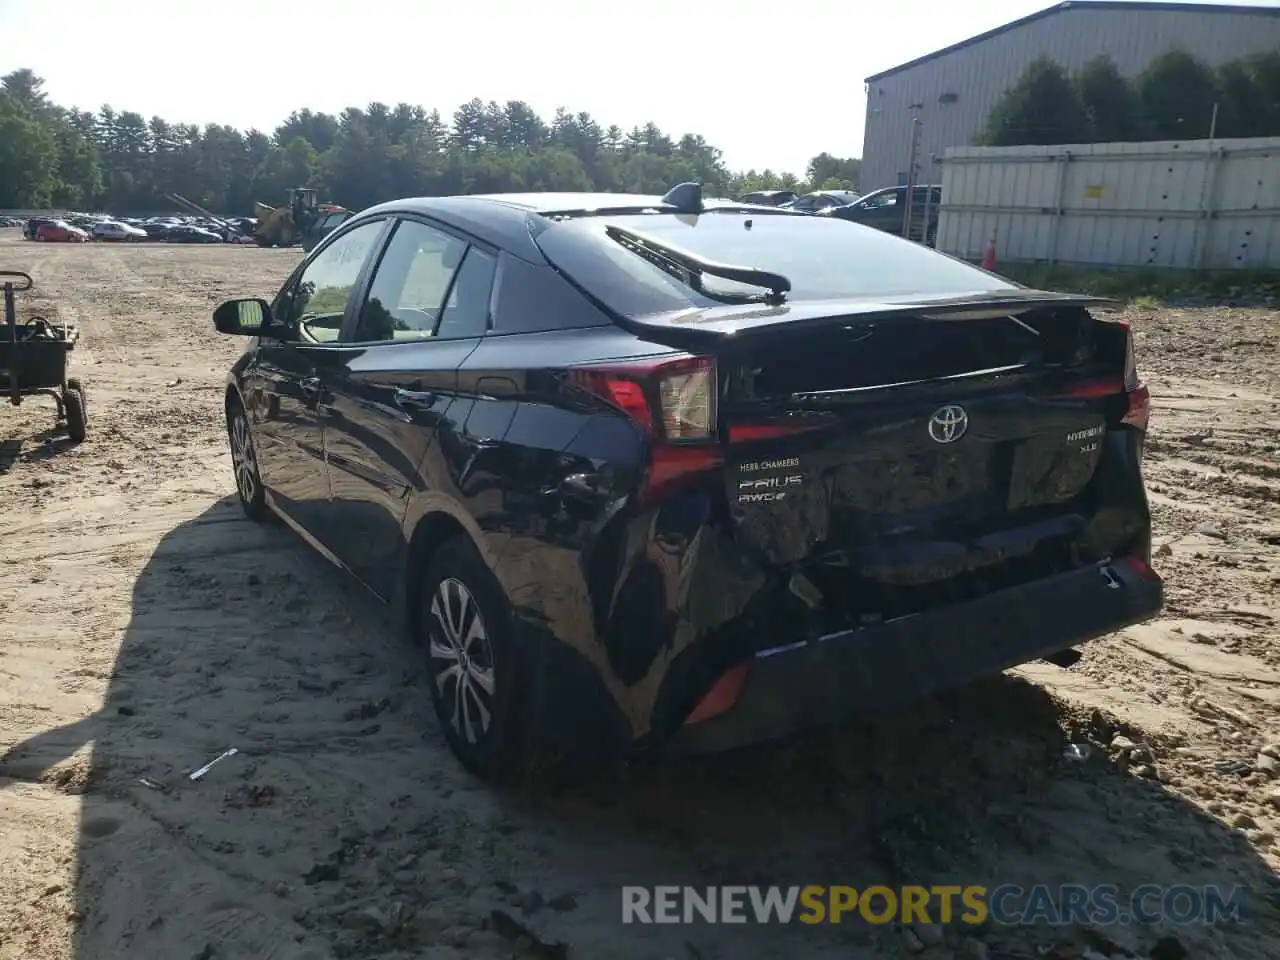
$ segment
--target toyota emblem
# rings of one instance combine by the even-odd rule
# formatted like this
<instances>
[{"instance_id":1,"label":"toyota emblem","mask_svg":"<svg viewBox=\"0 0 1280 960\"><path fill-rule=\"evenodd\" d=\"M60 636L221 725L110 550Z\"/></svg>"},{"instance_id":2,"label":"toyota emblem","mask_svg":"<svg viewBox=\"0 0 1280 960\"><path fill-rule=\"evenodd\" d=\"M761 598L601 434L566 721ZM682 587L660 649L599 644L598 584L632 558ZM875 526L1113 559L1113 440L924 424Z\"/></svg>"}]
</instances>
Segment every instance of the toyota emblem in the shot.
<instances>
[{"instance_id":1,"label":"toyota emblem","mask_svg":"<svg viewBox=\"0 0 1280 960\"><path fill-rule=\"evenodd\" d=\"M931 438L936 442L942 444L952 443L963 437L967 430L968 424L968 416L965 410L959 405L949 404L940 408L933 413L928 423L928 431Z\"/></svg>"}]
</instances>

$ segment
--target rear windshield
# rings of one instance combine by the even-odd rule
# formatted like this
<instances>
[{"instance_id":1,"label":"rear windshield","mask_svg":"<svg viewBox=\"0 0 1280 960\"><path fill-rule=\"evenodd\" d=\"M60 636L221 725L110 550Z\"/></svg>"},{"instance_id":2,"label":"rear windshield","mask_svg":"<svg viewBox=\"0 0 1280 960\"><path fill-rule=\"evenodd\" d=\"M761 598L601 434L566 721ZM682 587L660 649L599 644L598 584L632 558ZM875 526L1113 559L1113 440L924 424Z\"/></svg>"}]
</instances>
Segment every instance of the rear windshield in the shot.
<instances>
[{"instance_id":1,"label":"rear windshield","mask_svg":"<svg viewBox=\"0 0 1280 960\"><path fill-rule=\"evenodd\" d=\"M929 248L859 224L819 217L712 213L701 216L643 215L569 220L553 224L537 236L537 242L550 262L614 312L631 317L719 304L611 239L605 231L610 224L711 261L785 274L791 282L790 300L874 299L965 294L1013 289L1017 286ZM745 294L764 292L759 288L707 276L705 286L716 293Z\"/></svg>"}]
</instances>

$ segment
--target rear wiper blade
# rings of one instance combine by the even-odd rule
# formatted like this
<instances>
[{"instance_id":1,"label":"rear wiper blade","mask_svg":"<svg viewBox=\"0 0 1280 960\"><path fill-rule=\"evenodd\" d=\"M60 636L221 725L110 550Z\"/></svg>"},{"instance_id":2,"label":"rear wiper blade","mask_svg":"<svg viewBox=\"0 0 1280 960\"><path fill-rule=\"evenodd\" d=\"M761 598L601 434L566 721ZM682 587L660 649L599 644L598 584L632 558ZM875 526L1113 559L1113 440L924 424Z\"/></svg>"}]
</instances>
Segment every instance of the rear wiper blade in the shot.
<instances>
[{"instance_id":1,"label":"rear wiper blade","mask_svg":"<svg viewBox=\"0 0 1280 960\"><path fill-rule=\"evenodd\" d=\"M662 243L650 237L613 225L605 227L606 234L612 239L710 299L727 304L765 303L775 305L785 302L787 292L791 290L791 281L784 275L749 267L714 262L682 249ZM708 276L768 289L768 294L734 294L707 289L703 279Z\"/></svg>"}]
</instances>

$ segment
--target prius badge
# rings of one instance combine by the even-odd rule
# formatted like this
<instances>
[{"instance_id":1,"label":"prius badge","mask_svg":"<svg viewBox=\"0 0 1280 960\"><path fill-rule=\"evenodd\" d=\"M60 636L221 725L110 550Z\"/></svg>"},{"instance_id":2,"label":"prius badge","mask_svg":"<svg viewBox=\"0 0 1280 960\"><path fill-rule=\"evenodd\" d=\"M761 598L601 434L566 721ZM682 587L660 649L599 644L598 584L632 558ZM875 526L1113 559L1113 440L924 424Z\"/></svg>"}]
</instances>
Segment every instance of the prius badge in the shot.
<instances>
[{"instance_id":1,"label":"prius badge","mask_svg":"<svg viewBox=\"0 0 1280 960\"><path fill-rule=\"evenodd\" d=\"M967 430L968 424L968 415L960 405L950 404L941 407L933 413L928 423L928 431L931 438L936 442L942 444L952 443L963 437Z\"/></svg>"}]
</instances>

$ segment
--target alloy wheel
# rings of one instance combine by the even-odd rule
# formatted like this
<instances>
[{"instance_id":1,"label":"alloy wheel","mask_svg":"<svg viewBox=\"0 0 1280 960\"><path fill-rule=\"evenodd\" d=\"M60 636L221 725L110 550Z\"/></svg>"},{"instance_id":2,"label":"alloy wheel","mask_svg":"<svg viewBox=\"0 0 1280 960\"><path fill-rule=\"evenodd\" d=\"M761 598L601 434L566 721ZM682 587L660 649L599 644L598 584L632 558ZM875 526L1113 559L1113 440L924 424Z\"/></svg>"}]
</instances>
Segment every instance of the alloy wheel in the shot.
<instances>
[{"instance_id":1,"label":"alloy wheel","mask_svg":"<svg viewBox=\"0 0 1280 960\"><path fill-rule=\"evenodd\" d=\"M464 584L457 579L447 578L440 582L430 608L431 617L428 625L429 649L437 689L451 726L468 743L476 745L488 730L492 719L495 679L493 650L476 599Z\"/></svg>"},{"instance_id":2,"label":"alloy wheel","mask_svg":"<svg viewBox=\"0 0 1280 960\"><path fill-rule=\"evenodd\" d=\"M231 432L231 448L236 485L240 495L246 503L251 503L257 494L258 474L252 439L247 420L243 413L238 412L232 417Z\"/></svg>"}]
</instances>

